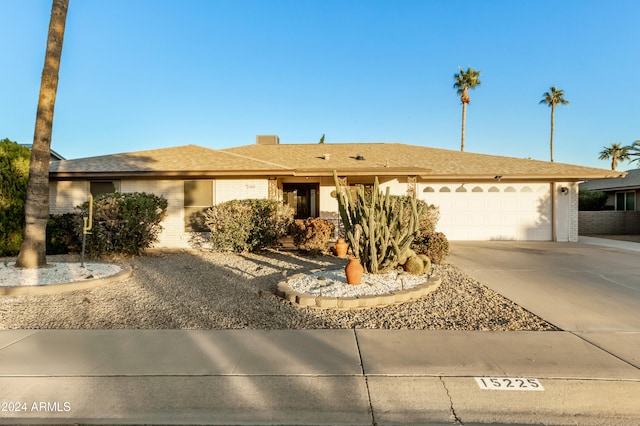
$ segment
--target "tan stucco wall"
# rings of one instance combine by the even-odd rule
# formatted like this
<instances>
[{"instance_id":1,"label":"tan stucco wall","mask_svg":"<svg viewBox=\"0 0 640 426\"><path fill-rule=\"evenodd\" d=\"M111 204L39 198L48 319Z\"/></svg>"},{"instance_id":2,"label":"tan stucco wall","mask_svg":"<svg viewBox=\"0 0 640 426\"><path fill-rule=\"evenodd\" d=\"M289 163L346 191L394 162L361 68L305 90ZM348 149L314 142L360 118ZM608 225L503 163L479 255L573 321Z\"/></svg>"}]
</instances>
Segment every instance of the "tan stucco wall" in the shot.
<instances>
[{"instance_id":1,"label":"tan stucco wall","mask_svg":"<svg viewBox=\"0 0 640 426\"><path fill-rule=\"evenodd\" d=\"M61 214L73 212L75 207L82 204L88 200L89 189L87 181L53 181L49 183L50 207L50 214Z\"/></svg>"},{"instance_id":2,"label":"tan stucco wall","mask_svg":"<svg viewBox=\"0 0 640 426\"><path fill-rule=\"evenodd\" d=\"M120 181L120 191L125 192L146 192L161 195L168 200L167 217L162 223L163 229L157 246L171 248L190 248L193 234L184 232L184 180L136 180L126 179ZM577 210L578 190L577 184L571 183L555 183L556 217L556 241L578 241L578 214ZM224 179L214 180L214 195L216 204L232 199L251 198L268 198L268 179L250 178L252 179ZM73 211L74 207L87 200L89 191L89 181L59 181L50 183L51 212L59 214ZM278 179L279 195L284 182L292 182L319 183L319 209L321 217L335 220L339 218L337 201L334 195L335 187L332 177L312 178L303 180L291 177ZM549 183L521 184L496 183L482 184L464 184L469 193L476 186L482 187L483 193L471 195L482 198L493 197L497 200L503 200L506 188L510 186L518 193L528 186L535 192L541 187L551 188ZM418 197L433 204L433 193L426 192L428 186L437 192L446 185L453 193L462 183L441 183L425 182L418 179L415 186ZM441 220L438 230L447 233L452 221L465 220L459 216L465 212L453 204L441 210ZM407 193L408 186L406 178L381 180L381 188L384 192L388 186L392 194L401 195ZM499 193L490 193L489 188L494 186L499 189ZM516 239L527 239L526 229ZM563 186L570 190L566 195L560 191ZM455 237L455 232L451 231L451 237Z\"/></svg>"}]
</instances>

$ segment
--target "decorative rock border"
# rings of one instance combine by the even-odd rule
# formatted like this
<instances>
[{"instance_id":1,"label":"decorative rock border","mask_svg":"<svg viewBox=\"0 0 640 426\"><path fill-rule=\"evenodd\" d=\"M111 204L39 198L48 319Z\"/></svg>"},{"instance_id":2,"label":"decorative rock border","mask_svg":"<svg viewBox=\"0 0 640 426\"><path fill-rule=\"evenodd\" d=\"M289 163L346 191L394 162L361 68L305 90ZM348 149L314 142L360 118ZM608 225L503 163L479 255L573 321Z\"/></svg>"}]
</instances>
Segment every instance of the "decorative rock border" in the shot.
<instances>
[{"instance_id":1,"label":"decorative rock border","mask_svg":"<svg viewBox=\"0 0 640 426\"><path fill-rule=\"evenodd\" d=\"M356 297L340 297L318 296L299 292L292 289L288 282L289 280L280 281L277 287L276 294L281 297L300 307L324 309L353 310L388 306L402 303L425 296L436 290L440 286L442 279L438 276L431 276L426 282L405 290L401 290L389 293ZM295 276L290 278L295 280Z\"/></svg>"},{"instance_id":2,"label":"decorative rock border","mask_svg":"<svg viewBox=\"0 0 640 426\"><path fill-rule=\"evenodd\" d=\"M119 264L122 269L116 274L101 278L93 279L89 279L67 283L39 285L27 286L20 286L0 287L0 296L36 295L50 295L73 291L90 289L129 278L133 271L131 267L127 265Z\"/></svg>"}]
</instances>

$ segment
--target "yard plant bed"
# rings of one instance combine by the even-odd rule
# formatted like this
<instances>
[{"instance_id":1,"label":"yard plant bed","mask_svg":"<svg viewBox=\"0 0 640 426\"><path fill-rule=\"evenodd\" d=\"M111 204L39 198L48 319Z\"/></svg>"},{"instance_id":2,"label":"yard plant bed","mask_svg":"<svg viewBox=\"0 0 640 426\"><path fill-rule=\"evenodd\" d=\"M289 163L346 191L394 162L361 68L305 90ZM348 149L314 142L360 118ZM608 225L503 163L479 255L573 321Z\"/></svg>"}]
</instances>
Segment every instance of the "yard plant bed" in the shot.
<instances>
[{"instance_id":1,"label":"yard plant bed","mask_svg":"<svg viewBox=\"0 0 640 426\"><path fill-rule=\"evenodd\" d=\"M276 295L277 284L288 276L320 269L335 269L346 264L344 259L328 256L303 256L288 252L271 252L239 255L196 250L190 251L156 251L126 261L133 269L133 274L129 279L94 289L70 292L57 295L0 296L0 329L306 329L368 328L373 329L490 330L502 331L519 330L537 331L558 329L463 273L452 264L436 265L436 272L443 280L436 291L417 300L391 306L353 311L318 310L297 307Z\"/></svg>"}]
</instances>

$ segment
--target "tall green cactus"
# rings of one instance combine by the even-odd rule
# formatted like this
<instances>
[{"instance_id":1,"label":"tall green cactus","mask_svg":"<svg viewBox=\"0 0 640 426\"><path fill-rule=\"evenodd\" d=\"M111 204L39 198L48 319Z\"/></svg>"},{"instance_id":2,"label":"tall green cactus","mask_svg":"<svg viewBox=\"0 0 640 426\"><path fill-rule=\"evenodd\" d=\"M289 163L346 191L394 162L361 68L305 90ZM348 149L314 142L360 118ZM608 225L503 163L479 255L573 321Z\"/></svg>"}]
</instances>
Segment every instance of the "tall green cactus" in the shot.
<instances>
[{"instance_id":1,"label":"tall green cactus","mask_svg":"<svg viewBox=\"0 0 640 426\"><path fill-rule=\"evenodd\" d=\"M402 257L406 258L419 224L419 210L414 196L410 205L409 223L403 227L402 219L404 215L404 204L393 202L388 186L385 193L380 192L377 176L375 180L373 190L370 197L366 197L363 186L356 187L355 200L348 188L341 188L336 171L333 172L340 215L346 231L346 237L350 244L354 256L359 258L366 272L371 273L382 273L398 265L398 260Z\"/></svg>"}]
</instances>

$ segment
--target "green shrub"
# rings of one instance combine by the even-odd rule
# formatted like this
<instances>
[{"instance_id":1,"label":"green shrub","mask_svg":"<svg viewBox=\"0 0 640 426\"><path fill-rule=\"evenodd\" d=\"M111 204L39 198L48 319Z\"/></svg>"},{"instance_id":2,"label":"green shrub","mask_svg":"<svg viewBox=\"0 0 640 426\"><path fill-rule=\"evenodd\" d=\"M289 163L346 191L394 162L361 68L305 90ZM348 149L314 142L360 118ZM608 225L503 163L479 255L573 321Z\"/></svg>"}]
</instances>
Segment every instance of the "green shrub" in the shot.
<instances>
[{"instance_id":1,"label":"green shrub","mask_svg":"<svg viewBox=\"0 0 640 426\"><path fill-rule=\"evenodd\" d=\"M78 215L71 213L66 213L61 215L54 214L50 215L47 225L46 234L46 252L48 255L65 254L72 252L79 252L81 249L81 236L83 221Z\"/></svg>"},{"instance_id":2,"label":"green shrub","mask_svg":"<svg viewBox=\"0 0 640 426\"><path fill-rule=\"evenodd\" d=\"M162 229L160 223L164 218L168 203L163 197L145 193L114 193L110 194L102 194L95 197L93 205L93 228L86 238L86 254L93 256L98 256L104 254L116 254L137 255L143 250L152 246L157 240L158 236ZM76 214L80 217L88 217L89 202L78 207Z\"/></svg>"},{"instance_id":3,"label":"green shrub","mask_svg":"<svg viewBox=\"0 0 640 426\"><path fill-rule=\"evenodd\" d=\"M261 199L249 199L244 201L251 207L252 216L252 225L248 243L251 251L275 245L282 238L288 233L289 227L293 220L294 212L294 208L277 200Z\"/></svg>"},{"instance_id":4,"label":"green shrub","mask_svg":"<svg viewBox=\"0 0 640 426\"><path fill-rule=\"evenodd\" d=\"M214 250L220 251L244 252L249 250L248 242L252 224L252 216L250 206L240 200L233 200L211 207L204 212L205 223L211 232L210 240L211 246Z\"/></svg>"},{"instance_id":5,"label":"green shrub","mask_svg":"<svg viewBox=\"0 0 640 426\"><path fill-rule=\"evenodd\" d=\"M7 256L14 256L19 253L22 241L22 237L23 229L17 229L9 230L3 229L0 233L0 257Z\"/></svg>"},{"instance_id":6,"label":"green shrub","mask_svg":"<svg viewBox=\"0 0 640 426\"><path fill-rule=\"evenodd\" d=\"M26 190L29 171L30 149L4 138L0 143L0 256L9 256L16 255L20 249L24 224L24 201L26 197Z\"/></svg>"},{"instance_id":7,"label":"green shrub","mask_svg":"<svg viewBox=\"0 0 640 426\"><path fill-rule=\"evenodd\" d=\"M449 243L445 235L440 232L431 232L418 236L414 241L414 251L419 254L423 254L430 258L435 263L441 263L449 254Z\"/></svg>"},{"instance_id":8,"label":"green shrub","mask_svg":"<svg viewBox=\"0 0 640 426\"><path fill-rule=\"evenodd\" d=\"M204 212L205 223L211 232L210 241L213 250L238 252L255 251L273 245L286 234L290 224L293 220L293 208L285 205L276 200L258 199L249 199L245 200L233 200L211 207Z\"/></svg>"},{"instance_id":9,"label":"green shrub","mask_svg":"<svg viewBox=\"0 0 640 426\"><path fill-rule=\"evenodd\" d=\"M603 192L599 191L594 191L587 190L579 192L579 211L598 211L603 210L608 198L607 194Z\"/></svg>"},{"instance_id":10,"label":"green shrub","mask_svg":"<svg viewBox=\"0 0 640 426\"><path fill-rule=\"evenodd\" d=\"M331 222L325 219L319 218L309 218L305 220L299 219L294 221L290 228L295 246L302 250L317 252L325 252L327 249L327 245L332 236L336 226Z\"/></svg>"}]
</instances>

